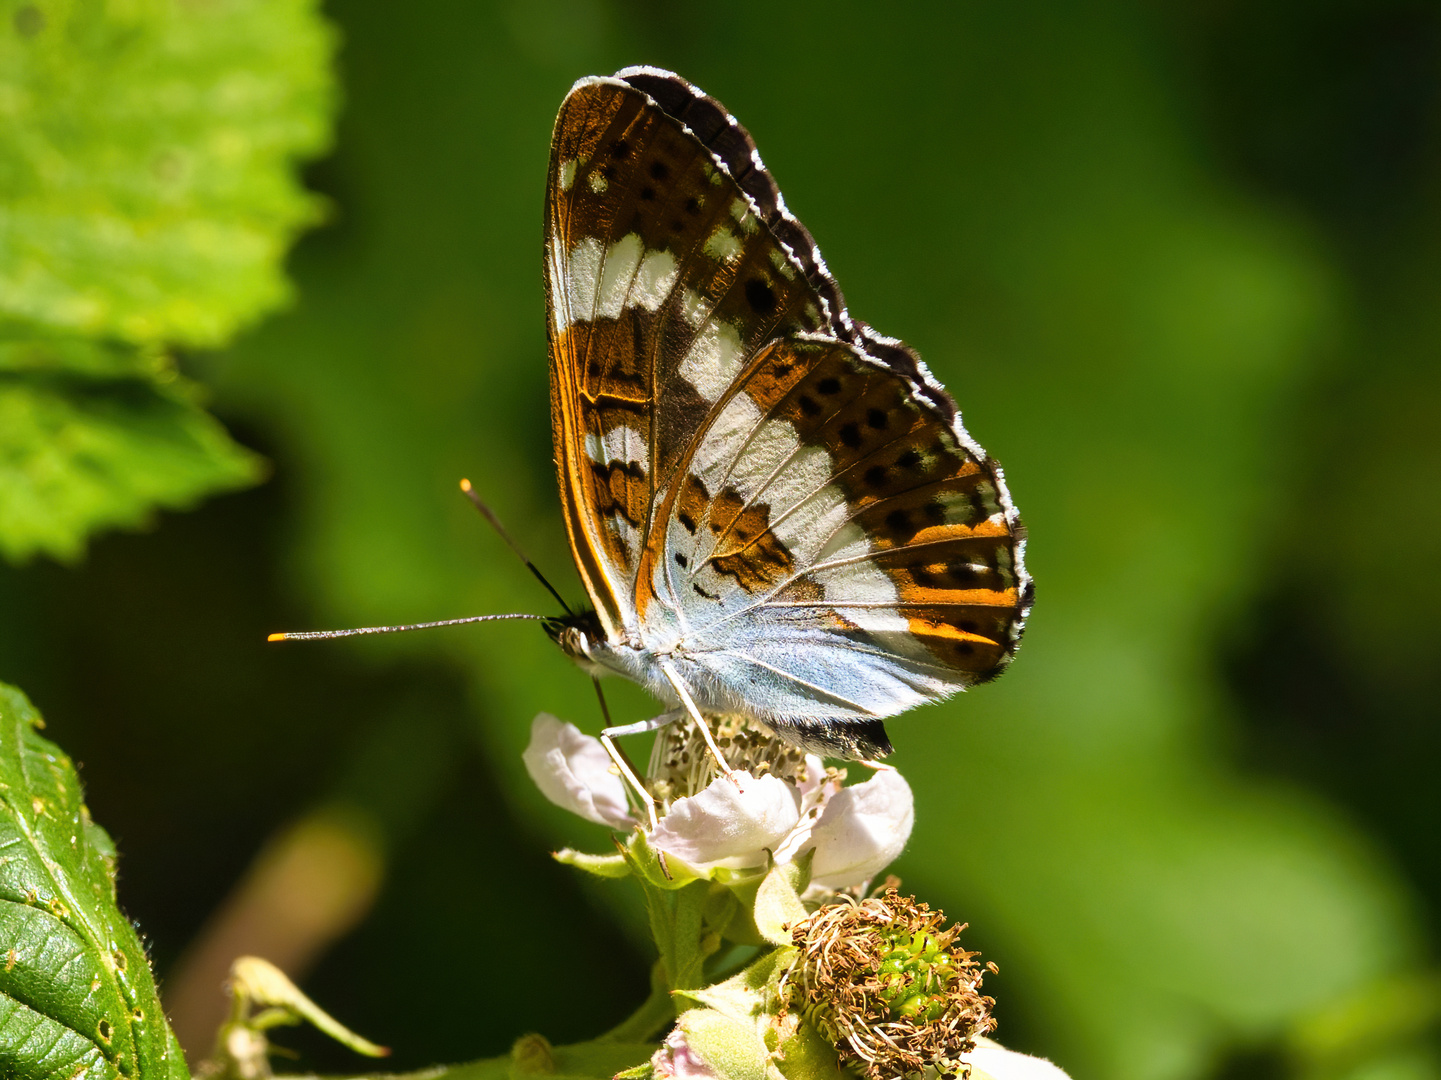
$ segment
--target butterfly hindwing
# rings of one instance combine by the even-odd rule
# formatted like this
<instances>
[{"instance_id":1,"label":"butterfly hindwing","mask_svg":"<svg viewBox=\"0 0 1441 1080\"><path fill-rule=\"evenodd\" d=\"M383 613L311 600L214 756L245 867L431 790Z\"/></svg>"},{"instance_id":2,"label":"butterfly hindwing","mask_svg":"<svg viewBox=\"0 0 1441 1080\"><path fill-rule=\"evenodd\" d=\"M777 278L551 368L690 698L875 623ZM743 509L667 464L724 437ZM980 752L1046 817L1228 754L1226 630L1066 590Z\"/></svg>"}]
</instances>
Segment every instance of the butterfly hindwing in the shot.
<instances>
[{"instance_id":1,"label":"butterfly hindwing","mask_svg":"<svg viewBox=\"0 0 1441 1080\"><path fill-rule=\"evenodd\" d=\"M977 455L946 420L899 375L847 343L809 335L774 341L758 354L697 434L679 486L663 506L666 526L651 535L658 623L672 619L692 664L713 679L719 692L742 686L751 707L761 704L772 720L885 715L995 675L1015 651L1029 582L1017 558L1018 526L994 462Z\"/></svg>"}]
</instances>

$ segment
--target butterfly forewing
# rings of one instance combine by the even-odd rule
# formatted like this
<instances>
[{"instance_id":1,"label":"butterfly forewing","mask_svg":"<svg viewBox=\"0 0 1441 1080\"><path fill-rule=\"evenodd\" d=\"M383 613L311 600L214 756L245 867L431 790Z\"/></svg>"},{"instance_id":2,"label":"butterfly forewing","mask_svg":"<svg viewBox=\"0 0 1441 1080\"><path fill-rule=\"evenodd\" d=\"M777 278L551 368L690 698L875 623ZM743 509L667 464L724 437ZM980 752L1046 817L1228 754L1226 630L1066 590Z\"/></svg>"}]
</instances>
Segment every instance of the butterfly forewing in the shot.
<instances>
[{"instance_id":1,"label":"butterfly forewing","mask_svg":"<svg viewBox=\"0 0 1441 1080\"><path fill-rule=\"evenodd\" d=\"M613 628L636 626L634 582L656 495L671 480L680 452L750 355L776 334L818 329L828 317L828 305L813 289L806 269L757 216L758 209L698 134L661 109L649 95L616 78L578 83L560 110L553 142L546 222L553 409L566 514L578 562L593 598ZM696 117L713 127L714 104L694 95Z\"/></svg>"},{"instance_id":2,"label":"butterfly forewing","mask_svg":"<svg viewBox=\"0 0 1441 1080\"><path fill-rule=\"evenodd\" d=\"M630 68L611 79L582 80L565 100L554 135L546 217L553 412L563 499L576 558L609 638L670 659L704 706L734 709L791 728L867 723L997 674L1013 653L1031 600L1020 524L997 465L966 435L952 400L910 349L852 319L809 234L790 214L748 135L722 107L670 73ZM851 745L884 747L884 732L877 725Z\"/></svg>"}]
</instances>

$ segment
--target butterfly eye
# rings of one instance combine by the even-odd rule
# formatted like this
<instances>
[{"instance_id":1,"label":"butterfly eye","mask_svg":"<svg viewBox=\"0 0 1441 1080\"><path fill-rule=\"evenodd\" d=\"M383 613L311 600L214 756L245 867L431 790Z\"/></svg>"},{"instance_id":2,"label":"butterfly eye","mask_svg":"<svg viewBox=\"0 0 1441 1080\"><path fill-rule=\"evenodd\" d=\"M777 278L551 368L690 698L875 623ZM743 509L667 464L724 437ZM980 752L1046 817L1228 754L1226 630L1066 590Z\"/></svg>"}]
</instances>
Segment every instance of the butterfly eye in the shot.
<instances>
[{"instance_id":1,"label":"butterfly eye","mask_svg":"<svg viewBox=\"0 0 1441 1080\"><path fill-rule=\"evenodd\" d=\"M575 626L567 626L561 633L557 640L563 651L572 658L578 660L590 660L590 641L585 631Z\"/></svg>"}]
</instances>

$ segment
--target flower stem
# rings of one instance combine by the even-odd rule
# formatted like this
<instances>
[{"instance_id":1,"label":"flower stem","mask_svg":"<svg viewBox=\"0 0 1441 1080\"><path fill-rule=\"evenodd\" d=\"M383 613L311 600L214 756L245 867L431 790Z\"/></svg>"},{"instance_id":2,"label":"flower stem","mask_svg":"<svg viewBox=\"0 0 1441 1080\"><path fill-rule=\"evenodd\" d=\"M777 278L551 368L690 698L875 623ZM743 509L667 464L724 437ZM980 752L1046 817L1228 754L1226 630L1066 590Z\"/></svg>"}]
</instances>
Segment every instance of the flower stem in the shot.
<instances>
[{"instance_id":1,"label":"flower stem","mask_svg":"<svg viewBox=\"0 0 1441 1080\"><path fill-rule=\"evenodd\" d=\"M642 1042L656 1038L675 1019L675 1012L663 965L658 961L653 969L651 991L646 1000L625 1020L600 1036L594 1041Z\"/></svg>"},{"instance_id":2,"label":"flower stem","mask_svg":"<svg viewBox=\"0 0 1441 1080\"><path fill-rule=\"evenodd\" d=\"M656 1043L634 1043L600 1039L564 1046L547 1047L548 1060L537 1070L537 1062L531 1062L529 1067L511 1054L461 1064L423 1069L415 1072L347 1074L332 1080L514 1080L518 1076L562 1076L575 1080L609 1080L618 1072L645 1063L656 1048ZM314 1073L295 1076L277 1075L273 1080L318 1080Z\"/></svg>"},{"instance_id":3,"label":"flower stem","mask_svg":"<svg viewBox=\"0 0 1441 1080\"><path fill-rule=\"evenodd\" d=\"M651 930L659 951L667 988L671 990L698 988L704 984L703 965L708 953L703 947L703 913L708 897L708 882L697 881L678 889L663 889L638 877L644 893Z\"/></svg>"}]
</instances>

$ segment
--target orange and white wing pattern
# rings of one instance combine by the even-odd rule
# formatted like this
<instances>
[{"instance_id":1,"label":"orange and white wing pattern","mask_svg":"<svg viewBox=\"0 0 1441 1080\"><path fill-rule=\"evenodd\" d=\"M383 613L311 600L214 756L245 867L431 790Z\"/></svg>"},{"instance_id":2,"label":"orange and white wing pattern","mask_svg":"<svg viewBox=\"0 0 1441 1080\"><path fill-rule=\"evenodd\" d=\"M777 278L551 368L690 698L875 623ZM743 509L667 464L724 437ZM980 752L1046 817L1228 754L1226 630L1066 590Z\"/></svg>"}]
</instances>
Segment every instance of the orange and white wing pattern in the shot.
<instances>
[{"instance_id":1,"label":"orange and white wing pattern","mask_svg":"<svg viewBox=\"0 0 1441 1080\"><path fill-rule=\"evenodd\" d=\"M685 478L663 503L643 566L654 565L653 624L685 644L677 666L713 708L748 712L833 752L861 740L884 751L884 730L875 721L997 675L1015 652L1031 597L1019 524L997 467L966 440L950 417L914 392L909 382L854 344L815 334L775 340L759 353L708 418L685 461Z\"/></svg>"},{"instance_id":2,"label":"orange and white wing pattern","mask_svg":"<svg viewBox=\"0 0 1441 1080\"><path fill-rule=\"evenodd\" d=\"M746 131L716 102L668 71L640 68L578 83L560 110L552 150L546 224L553 419L563 501L574 552L608 640L629 650L626 673L655 685L644 664L662 656L703 708L743 712L831 749L887 750L880 719L997 674L1014 654L1031 600L1022 529L999 468L966 434L955 405L912 350L852 319L810 235L790 213Z\"/></svg>"},{"instance_id":3,"label":"orange and white wing pattern","mask_svg":"<svg viewBox=\"0 0 1441 1080\"><path fill-rule=\"evenodd\" d=\"M807 270L764 222L706 139L724 138L737 129L720 105L686 88L673 116L642 88L658 89L644 69L578 82L561 107L553 137L545 219L553 426L565 515L577 564L608 635L638 630L634 584L657 493L674 473L680 453L703 422L712 403L753 353L774 336L826 327L833 306L817 288L830 280L814 268ZM814 246L797 224L792 240L809 252Z\"/></svg>"}]
</instances>

